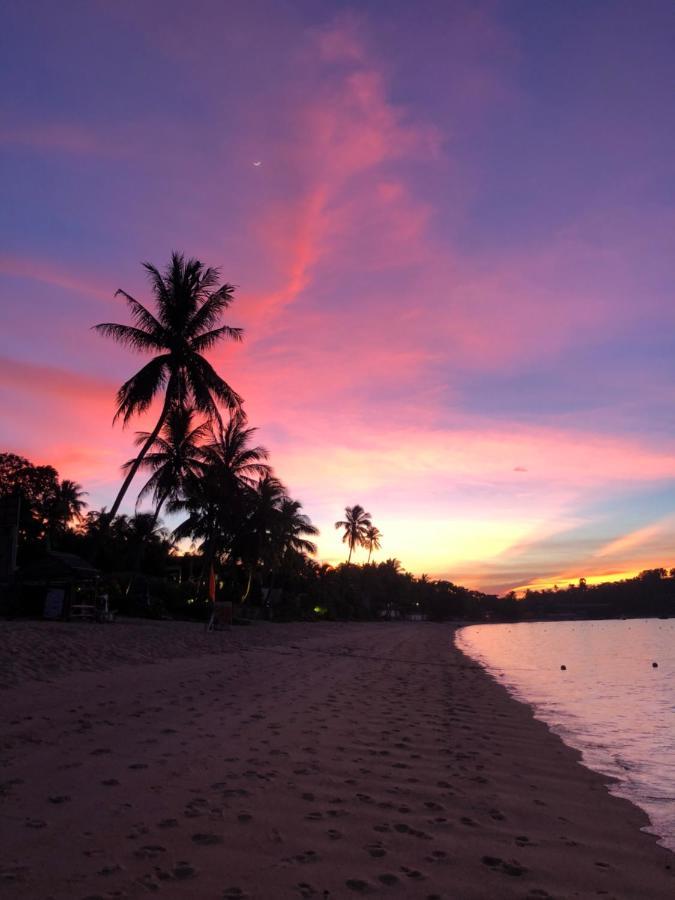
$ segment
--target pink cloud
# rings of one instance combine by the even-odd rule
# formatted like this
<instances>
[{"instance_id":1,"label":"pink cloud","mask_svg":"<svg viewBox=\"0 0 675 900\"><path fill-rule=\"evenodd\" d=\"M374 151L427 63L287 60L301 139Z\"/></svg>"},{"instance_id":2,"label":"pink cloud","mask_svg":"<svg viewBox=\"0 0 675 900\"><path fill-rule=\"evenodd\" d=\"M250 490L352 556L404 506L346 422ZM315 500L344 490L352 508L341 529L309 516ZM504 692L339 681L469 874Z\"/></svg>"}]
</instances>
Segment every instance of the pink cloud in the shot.
<instances>
[{"instance_id":1,"label":"pink cloud","mask_svg":"<svg viewBox=\"0 0 675 900\"><path fill-rule=\"evenodd\" d=\"M91 298L110 301L115 289L102 287L99 280L94 280L94 276L82 278L79 274L65 269L59 265L47 260L35 258L0 255L0 273L13 277L40 282L45 284L57 286Z\"/></svg>"}]
</instances>

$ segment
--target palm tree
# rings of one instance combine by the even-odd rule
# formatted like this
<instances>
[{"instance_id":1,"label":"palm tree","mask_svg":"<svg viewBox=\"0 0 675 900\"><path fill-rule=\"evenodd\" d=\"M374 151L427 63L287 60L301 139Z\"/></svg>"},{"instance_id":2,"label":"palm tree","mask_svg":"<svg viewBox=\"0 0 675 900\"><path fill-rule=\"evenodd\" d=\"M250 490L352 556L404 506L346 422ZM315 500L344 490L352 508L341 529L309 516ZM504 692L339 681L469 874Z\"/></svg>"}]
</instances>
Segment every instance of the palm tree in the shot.
<instances>
[{"instance_id":1,"label":"palm tree","mask_svg":"<svg viewBox=\"0 0 675 900\"><path fill-rule=\"evenodd\" d=\"M179 406L171 409L161 430L147 452L138 468L153 472L138 494L137 504L146 496L151 495L155 506L153 525L157 522L161 508L167 500L177 500L186 488L188 481L197 477L200 470L202 461L200 444L210 433L205 422L193 428L194 410ZM146 432L139 432L135 442L138 446L146 444L150 435ZM136 463L136 459L131 459L122 466L123 471L129 471Z\"/></svg>"},{"instance_id":2,"label":"palm tree","mask_svg":"<svg viewBox=\"0 0 675 900\"><path fill-rule=\"evenodd\" d=\"M266 461L269 455L267 450L261 446L250 447L250 442L257 429L253 427L246 427L246 416L241 408L232 414L227 425L217 430L211 427L207 433L208 441L200 448L200 452L203 466L211 468L217 473L219 478L229 483L234 489L243 486L252 487L262 478L269 474L270 468Z\"/></svg>"},{"instance_id":3,"label":"palm tree","mask_svg":"<svg viewBox=\"0 0 675 900\"><path fill-rule=\"evenodd\" d=\"M350 564L352 553L356 546L365 546L367 531L372 525L370 513L366 512L363 507L358 504L352 507L345 507L345 520L338 521L334 524L336 529L344 528L344 534L342 539L343 543L348 543L349 549L347 564Z\"/></svg>"},{"instance_id":4,"label":"palm tree","mask_svg":"<svg viewBox=\"0 0 675 900\"><path fill-rule=\"evenodd\" d=\"M369 564L371 559L372 551L381 549L381 540L382 534L376 526L372 525L367 528L365 538L365 545L368 549L368 557L367 564Z\"/></svg>"},{"instance_id":5,"label":"palm tree","mask_svg":"<svg viewBox=\"0 0 675 900\"><path fill-rule=\"evenodd\" d=\"M313 537L319 534L319 529L313 525L308 516L302 512L302 502L284 496L279 511L279 546L282 560L290 552L302 554L316 554L317 546L307 537Z\"/></svg>"},{"instance_id":6,"label":"palm tree","mask_svg":"<svg viewBox=\"0 0 675 900\"><path fill-rule=\"evenodd\" d=\"M267 462L268 452L263 446L250 446L256 428L247 428L245 415L241 409L232 415L226 427L219 429L210 428L207 433L207 442L199 448L199 476L189 480L186 484L183 498L172 501L169 508L173 511L186 510L189 517L175 529L174 534L177 538L186 537L201 540L205 573L217 557L232 554L235 538L248 529L247 520L251 514L252 494L257 483L271 472Z\"/></svg>"},{"instance_id":7,"label":"palm tree","mask_svg":"<svg viewBox=\"0 0 675 900\"><path fill-rule=\"evenodd\" d=\"M130 308L133 325L102 323L93 327L101 334L137 351L154 353L153 358L121 386L117 394L117 408L114 421L121 417L125 425L132 416L145 412L159 393L164 391L164 403L158 420L128 472L109 513L110 520L115 516L123 498L144 457L157 438L171 409L179 406L192 407L212 420L220 421L219 403L231 410L240 409L241 399L217 373L203 355L221 339L242 340L242 330L221 324L222 315L232 302L234 287L227 283L218 286L220 276L217 268L207 268L199 261L174 252L163 274L148 262L143 264L150 279L156 315L125 291L119 290Z\"/></svg>"},{"instance_id":8,"label":"palm tree","mask_svg":"<svg viewBox=\"0 0 675 900\"><path fill-rule=\"evenodd\" d=\"M61 521L65 524L75 519L78 523L82 520L84 511L88 504L83 499L87 494L79 483L66 479L60 482L57 494L57 507L61 514Z\"/></svg>"},{"instance_id":9,"label":"palm tree","mask_svg":"<svg viewBox=\"0 0 675 900\"><path fill-rule=\"evenodd\" d=\"M64 533L69 523L81 523L83 519L83 514L87 504L83 498L88 495L81 485L71 480L65 479L57 484L47 506L46 525L46 536L48 549L52 549L53 537L58 533Z\"/></svg>"},{"instance_id":10,"label":"palm tree","mask_svg":"<svg viewBox=\"0 0 675 900\"><path fill-rule=\"evenodd\" d=\"M261 565L271 569L274 563L276 544L279 530L280 510L286 495L285 486L269 470L255 486L244 493L245 512L238 524L232 545L230 556L230 563L240 562L247 577L247 584L241 600L242 603L248 598L255 569Z\"/></svg>"}]
</instances>

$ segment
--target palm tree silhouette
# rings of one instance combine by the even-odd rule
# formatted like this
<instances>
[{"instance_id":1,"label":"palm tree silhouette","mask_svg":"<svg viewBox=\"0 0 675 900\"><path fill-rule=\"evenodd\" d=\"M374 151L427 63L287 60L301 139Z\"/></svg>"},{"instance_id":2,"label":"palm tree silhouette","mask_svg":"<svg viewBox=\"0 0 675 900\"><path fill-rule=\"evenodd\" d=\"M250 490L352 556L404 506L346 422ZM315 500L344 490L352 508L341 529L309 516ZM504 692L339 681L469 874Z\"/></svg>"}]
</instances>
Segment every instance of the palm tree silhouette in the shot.
<instances>
[{"instance_id":1,"label":"palm tree silhouette","mask_svg":"<svg viewBox=\"0 0 675 900\"><path fill-rule=\"evenodd\" d=\"M183 497L172 502L169 507L172 511L185 510L189 517L174 530L176 538L190 537L201 541L205 573L217 557L226 554L231 555L235 541L241 542L241 536L252 505L251 495L258 481L271 472L267 462L268 452L263 446L251 446L251 440L257 428L246 427L246 417L241 409L234 413L224 428L209 427L207 443L199 448L199 476L187 482Z\"/></svg>"},{"instance_id":2,"label":"palm tree silhouette","mask_svg":"<svg viewBox=\"0 0 675 900\"><path fill-rule=\"evenodd\" d=\"M138 494L137 504L145 497L151 495L155 506L153 526L157 521L161 509L165 502L180 497L191 479L197 478L201 468L200 445L209 433L207 423L202 423L193 428L194 410L178 406L170 410L161 431L150 446L138 468L153 473ZM138 431L135 443L141 446L147 443L150 433ZM131 459L124 464L122 468L127 473L135 464L137 459Z\"/></svg>"},{"instance_id":3,"label":"palm tree silhouette","mask_svg":"<svg viewBox=\"0 0 675 900\"><path fill-rule=\"evenodd\" d=\"M317 550L317 545L307 538L319 535L319 529L313 525L309 517L302 512L302 502L284 496L279 511L279 536L278 540L282 561L290 551L302 554L314 554Z\"/></svg>"},{"instance_id":4,"label":"palm tree silhouette","mask_svg":"<svg viewBox=\"0 0 675 900\"><path fill-rule=\"evenodd\" d=\"M56 489L48 504L46 522L46 536L48 549L52 549L52 544L54 536L65 532L69 523L75 522L81 523L83 519L83 514L87 504L83 498L87 495L80 484L67 478L57 484Z\"/></svg>"},{"instance_id":5,"label":"palm tree silhouette","mask_svg":"<svg viewBox=\"0 0 675 900\"><path fill-rule=\"evenodd\" d=\"M343 543L348 543L349 549L347 564L350 564L352 553L356 546L365 546L367 531L372 525L370 513L366 512L363 507L357 504L352 507L345 507L345 520L335 521L335 529L344 528L344 534L342 539Z\"/></svg>"},{"instance_id":6,"label":"palm tree silhouette","mask_svg":"<svg viewBox=\"0 0 675 900\"><path fill-rule=\"evenodd\" d=\"M113 518L140 464L157 437L172 408L183 406L192 407L212 420L220 421L219 403L231 410L238 410L242 400L217 373L202 354L222 339L242 340L242 330L221 324L222 315L232 302L234 287L226 283L219 286L219 269L205 267L201 262L174 252L163 274L149 262L143 264L150 280L156 315L126 292L118 289L130 308L133 325L102 323L93 327L101 334L137 351L157 354L122 386L117 393L117 408L113 422L121 416L125 425L132 416L145 412L159 393L164 390L164 402L157 424L143 445L135 461L129 468L121 488L110 510L109 519Z\"/></svg>"},{"instance_id":7,"label":"palm tree silhouette","mask_svg":"<svg viewBox=\"0 0 675 900\"><path fill-rule=\"evenodd\" d=\"M368 549L368 557L367 564L369 564L371 559L372 551L381 549L381 542L382 534L376 526L372 525L367 528L365 538L365 545Z\"/></svg>"}]
</instances>

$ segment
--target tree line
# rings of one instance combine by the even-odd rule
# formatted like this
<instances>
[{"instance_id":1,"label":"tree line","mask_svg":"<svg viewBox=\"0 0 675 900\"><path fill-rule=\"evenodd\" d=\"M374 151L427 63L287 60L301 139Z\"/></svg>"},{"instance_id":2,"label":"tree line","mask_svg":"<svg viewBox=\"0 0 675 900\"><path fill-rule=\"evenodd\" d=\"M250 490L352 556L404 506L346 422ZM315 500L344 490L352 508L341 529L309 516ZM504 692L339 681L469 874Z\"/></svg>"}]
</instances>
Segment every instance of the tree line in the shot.
<instances>
[{"instance_id":1,"label":"tree line","mask_svg":"<svg viewBox=\"0 0 675 900\"><path fill-rule=\"evenodd\" d=\"M110 509L86 511L86 493L78 482L60 479L52 465L35 465L14 453L0 453L0 498L19 494L22 499L19 563L27 565L47 549L81 554L107 575L114 602L125 611L203 614L213 594L242 603L269 605L276 596L277 615L343 618L419 616L435 619L459 618L499 620L613 614L673 608L673 576L644 573L637 581L587 588L584 581L563 591L528 592L522 601L509 593L503 598L405 572L395 558L374 564L371 556L382 547L382 534L361 504L345 508L344 518L334 522L348 548L346 563L333 567L315 561L317 529L271 468L268 451L255 440L256 429L249 425L241 396L216 371L204 354L223 341L241 342L244 331L222 320L234 299L234 286L221 282L218 270L174 252L164 271L144 262L152 297L150 308L120 289L132 322L125 324L107 322L93 326L98 333L151 358L118 389L113 422L127 423L159 401L161 409L152 431L136 433L137 454L122 465L123 481ZM144 476L133 515L120 515L119 508L137 474ZM162 525L160 514L168 513L180 522L172 531ZM367 561L359 567L351 564L355 550L367 550ZM152 512L138 512L143 501L150 501ZM190 545L190 553L176 553L180 543Z\"/></svg>"}]
</instances>

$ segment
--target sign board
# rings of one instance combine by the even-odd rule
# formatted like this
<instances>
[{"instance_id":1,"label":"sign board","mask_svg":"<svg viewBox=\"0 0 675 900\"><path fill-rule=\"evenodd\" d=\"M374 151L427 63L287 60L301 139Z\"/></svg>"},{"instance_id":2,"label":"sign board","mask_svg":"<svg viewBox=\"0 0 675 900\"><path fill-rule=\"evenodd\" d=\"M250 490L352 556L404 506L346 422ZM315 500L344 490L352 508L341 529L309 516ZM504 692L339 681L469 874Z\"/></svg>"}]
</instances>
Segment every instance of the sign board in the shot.
<instances>
[{"instance_id":1,"label":"sign board","mask_svg":"<svg viewBox=\"0 0 675 900\"><path fill-rule=\"evenodd\" d=\"M64 608L65 590L60 588L48 589L44 602L43 615L44 618L53 620L62 618Z\"/></svg>"}]
</instances>

